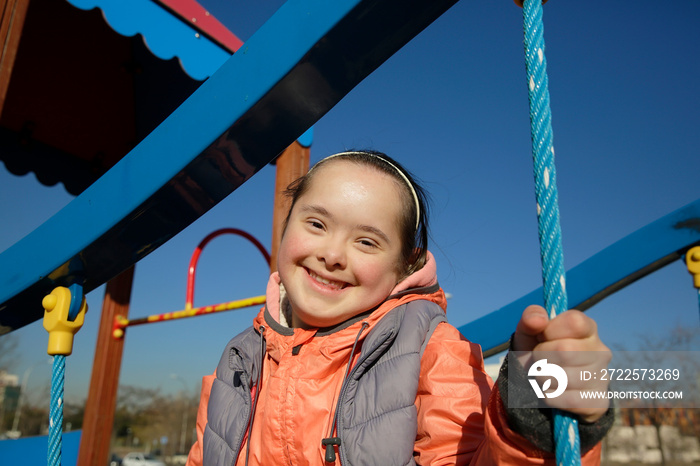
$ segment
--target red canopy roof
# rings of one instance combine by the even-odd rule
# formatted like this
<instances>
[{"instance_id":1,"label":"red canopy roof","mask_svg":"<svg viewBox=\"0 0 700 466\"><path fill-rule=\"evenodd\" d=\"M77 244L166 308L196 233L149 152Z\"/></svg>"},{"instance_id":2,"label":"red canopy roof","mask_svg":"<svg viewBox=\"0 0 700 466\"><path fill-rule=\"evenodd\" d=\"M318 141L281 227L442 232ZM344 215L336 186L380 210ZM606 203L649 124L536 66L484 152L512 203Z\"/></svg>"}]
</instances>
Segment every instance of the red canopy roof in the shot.
<instances>
[{"instance_id":1,"label":"red canopy roof","mask_svg":"<svg viewBox=\"0 0 700 466\"><path fill-rule=\"evenodd\" d=\"M104 2L100 0L17 0L19 11L27 11L23 22L21 16L11 18L18 44L14 61L9 53L3 54L0 70L11 70L0 75L0 158L10 172L20 175L33 171L41 183L51 185L62 182L70 193L78 194L114 165L176 108L241 45L241 41L194 0L163 0L156 4L148 0L124 0L120 2ZM155 56L165 48L167 52L164 60ZM199 79L192 78L185 70L195 70ZM114 31L129 31L127 37ZM191 45L200 49L184 50Z\"/></svg>"}]
</instances>

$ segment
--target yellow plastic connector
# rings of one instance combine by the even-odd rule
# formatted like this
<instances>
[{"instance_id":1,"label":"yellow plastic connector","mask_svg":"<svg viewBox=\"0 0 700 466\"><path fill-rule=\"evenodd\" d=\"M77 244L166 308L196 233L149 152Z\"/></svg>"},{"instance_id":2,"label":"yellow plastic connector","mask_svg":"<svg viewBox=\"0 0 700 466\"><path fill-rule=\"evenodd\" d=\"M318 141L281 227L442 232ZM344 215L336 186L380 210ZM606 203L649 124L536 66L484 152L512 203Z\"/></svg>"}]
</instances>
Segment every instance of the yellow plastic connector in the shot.
<instances>
[{"instance_id":1,"label":"yellow plastic connector","mask_svg":"<svg viewBox=\"0 0 700 466\"><path fill-rule=\"evenodd\" d=\"M700 246L696 246L687 251L686 256L686 262L688 269L689 273L693 275L694 281L694 286L700 290Z\"/></svg>"},{"instance_id":2,"label":"yellow plastic connector","mask_svg":"<svg viewBox=\"0 0 700 466\"><path fill-rule=\"evenodd\" d=\"M69 312L71 304L71 292L68 288L62 287L57 287L41 301L45 311L43 325L45 329L49 332L49 339L47 351L49 355L70 355L72 352L74 334L82 327L87 309L87 304L83 296L80 310L74 321L69 320Z\"/></svg>"},{"instance_id":3,"label":"yellow plastic connector","mask_svg":"<svg viewBox=\"0 0 700 466\"><path fill-rule=\"evenodd\" d=\"M112 334L113 338L117 340L123 338L125 334L125 329L129 324L129 320L122 315L116 315L114 319L112 330Z\"/></svg>"}]
</instances>

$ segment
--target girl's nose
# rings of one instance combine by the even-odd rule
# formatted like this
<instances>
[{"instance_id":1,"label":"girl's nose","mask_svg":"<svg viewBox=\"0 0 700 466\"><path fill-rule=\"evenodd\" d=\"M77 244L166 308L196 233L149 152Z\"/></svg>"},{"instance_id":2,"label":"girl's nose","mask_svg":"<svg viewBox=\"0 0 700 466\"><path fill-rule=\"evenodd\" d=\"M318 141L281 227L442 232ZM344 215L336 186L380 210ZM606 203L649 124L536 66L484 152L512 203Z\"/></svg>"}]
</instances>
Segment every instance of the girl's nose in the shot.
<instances>
[{"instance_id":1,"label":"girl's nose","mask_svg":"<svg viewBox=\"0 0 700 466\"><path fill-rule=\"evenodd\" d=\"M324 262L325 266L328 270L332 270L346 267L346 254L343 242L334 238L327 238L319 248L317 256L320 261Z\"/></svg>"}]
</instances>

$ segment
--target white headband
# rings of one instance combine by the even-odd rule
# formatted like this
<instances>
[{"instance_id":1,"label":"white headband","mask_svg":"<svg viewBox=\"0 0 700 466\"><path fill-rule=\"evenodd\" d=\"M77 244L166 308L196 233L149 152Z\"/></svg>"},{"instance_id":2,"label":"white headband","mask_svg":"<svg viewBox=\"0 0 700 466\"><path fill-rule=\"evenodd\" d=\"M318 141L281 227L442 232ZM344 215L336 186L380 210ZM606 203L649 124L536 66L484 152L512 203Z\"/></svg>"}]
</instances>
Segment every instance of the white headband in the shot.
<instances>
[{"instance_id":1,"label":"white headband","mask_svg":"<svg viewBox=\"0 0 700 466\"><path fill-rule=\"evenodd\" d=\"M374 157L382 161L387 164L395 170L405 182L409 188L414 200L416 208L416 223L415 227L417 232L420 220L420 206L417 194L413 185L403 171L401 170L395 165L386 159L374 154L370 152L350 151L342 152L331 155L319 161L312 167L310 171L323 162L339 156L354 155L366 155Z\"/></svg>"}]
</instances>

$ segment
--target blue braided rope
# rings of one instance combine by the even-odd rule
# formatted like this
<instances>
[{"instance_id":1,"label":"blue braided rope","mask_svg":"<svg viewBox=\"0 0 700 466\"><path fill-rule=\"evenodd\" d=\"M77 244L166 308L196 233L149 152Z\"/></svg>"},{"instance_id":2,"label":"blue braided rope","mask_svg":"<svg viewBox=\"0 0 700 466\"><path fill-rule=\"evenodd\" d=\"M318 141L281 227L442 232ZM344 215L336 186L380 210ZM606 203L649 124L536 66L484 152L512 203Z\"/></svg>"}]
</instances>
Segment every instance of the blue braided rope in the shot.
<instances>
[{"instance_id":1,"label":"blue braided rope","mask_svg":"<svg viewBox=\"0 0 700 466\"><path fill-rule=\"evenodd\" d=\"M61 355L55 355L53 361L50 408L49 429L49 443L47 459L48 466L61 466L62 445L63 401L64 389L65 367L65 356Z\"/></svg>"},{"instance_id":2,"label":"blue braided rope","mask_svg":"<svg viewBox=\"0 0 700 466\"><path fill-rule=\"evenodd\" d=\"M65 366L66 356L62 355L54 355L51 384L50 410L49 423L49 442L47 454L47 462L48 466L61 466L62 446L63 408L65 373ZM69 286L71 293L71 301L68 315L68 319L73 322L78 315L81 307L83 297L83 287L78 283L74 283Z\"/></svg>"},{"instance_id":3,"label":"blue braided rope","mask_svg":"<svg viewBox=\"0 0 700 466\"><path fill-rule=\"evenodd\" d=\"M568 306L565 284L565 276L555 168L550 105L544 43L541 0L526 0L523 5L526 66L530 112L532 150L534 166L538 219L538 228L543 276L544 305L552 317L567 310ZM565 412L555 411L554 420L554 432L557 465L571 465L580 464L580 446L577 421Z\"/></svg>"}]
</instances>

